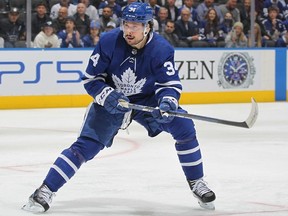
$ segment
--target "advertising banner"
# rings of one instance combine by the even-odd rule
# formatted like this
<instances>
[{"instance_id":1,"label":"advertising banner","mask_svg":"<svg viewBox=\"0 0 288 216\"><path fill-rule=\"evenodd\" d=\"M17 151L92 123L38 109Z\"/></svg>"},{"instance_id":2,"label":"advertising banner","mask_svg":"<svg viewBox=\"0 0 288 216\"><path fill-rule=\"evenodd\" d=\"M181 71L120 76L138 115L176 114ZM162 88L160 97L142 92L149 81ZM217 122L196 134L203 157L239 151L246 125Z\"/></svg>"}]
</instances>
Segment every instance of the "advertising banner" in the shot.
<instances>
[{"instance_id":1,"label":"advertising banner","mask_svg":"<svg viewBox=\"0 0 288 216\"><path fill-rule=\"evenodd\" d=\"M1 57L0 60L0 96L43 95L47 95L86 94L81 83L81 77L84 71L91 52L91 50L79 50L74 49L64 50L28 50L14 51L12 50L0 52Z\"/></svg>"},{"instance_id":2,"label":"advertising banner","mask_svg":"<svg viewBox=\"0 0 288 216\"><path fill-rule=\"evenodd\" d=\"M175 49L175 64L178 69L183 86L183 93L180 102L185 104L194 103L237 102L248 102L252 96L264 101L273 101L275 88L275 49L261 50L254 49L250 50L216 49ZM36 103L38 108L45 101L43 107L64 106L73 104L77 106L81 105L85 106L91 99L86 93L81 82L81 77L85 70L89 57L93 50L89 49L11 49L7 50L3 49L0 52L0 108L20 107L27 106L19 102L22 97L26 97L24 101L29 100L28 107L33 107ZM75 101L73 97L77 98L77 104ZM55 105L55 101L59 100Z\"/></svg>"},{"instance_id":3,"label":"advertising banner","mask_svg":"<svg viewBox=\"0 0 288 216\"><path fill-rule=\"evenodd\" d=\"M234 50L230 51L216 50L195 51L191 50L177 50L176 55L176 64L179 70L184 88L184 92L201 92L236 91L267 90L273 90L275 87L275 50Z\"/></svg>"}]
</instances>

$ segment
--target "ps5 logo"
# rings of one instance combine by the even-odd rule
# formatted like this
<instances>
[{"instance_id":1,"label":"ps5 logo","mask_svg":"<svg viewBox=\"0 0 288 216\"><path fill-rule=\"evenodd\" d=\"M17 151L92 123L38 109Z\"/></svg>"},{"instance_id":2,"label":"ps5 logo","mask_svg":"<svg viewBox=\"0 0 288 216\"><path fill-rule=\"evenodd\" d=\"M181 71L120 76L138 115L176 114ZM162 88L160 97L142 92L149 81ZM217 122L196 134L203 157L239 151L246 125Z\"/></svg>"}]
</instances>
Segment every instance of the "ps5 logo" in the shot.
<instances>
[{"instance_id":1,"label":"ps5 logo","mask_svg":"<svg viewBox=\"0 0 288 216\"><path fill-rule=\"evenodd\" d=\"M35 72L34 77L28 80L23 81L24 84L36 84L40 82L43 74L47 75L47 73L51 73L55 71L59 74L64 74L71 75L69 79L58 79L54 81L57 83L74 83L81 82L81 78L83 74L80 68L83 68L83 61L40 61L36 63L31 66L31 63L29 63L29 71L27 68L27 63L20 61L0 61L0 85L3 84L3 77L8 76L13 76L27 73L31 73L31 67ZM50 70L52 65L53 71ZM70 78L73 77L73 79Z\"/></svg>"}]
</instances>

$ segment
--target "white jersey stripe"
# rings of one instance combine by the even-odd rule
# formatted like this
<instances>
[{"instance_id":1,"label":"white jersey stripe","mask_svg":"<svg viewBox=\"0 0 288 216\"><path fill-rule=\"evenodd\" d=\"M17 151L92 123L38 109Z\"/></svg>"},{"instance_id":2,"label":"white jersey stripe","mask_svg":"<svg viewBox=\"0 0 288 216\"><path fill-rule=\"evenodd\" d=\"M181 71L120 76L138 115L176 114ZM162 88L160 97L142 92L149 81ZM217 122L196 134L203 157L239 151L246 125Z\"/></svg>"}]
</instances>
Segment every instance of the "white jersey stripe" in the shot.
<instances>
[{"instance_id":1,"label":"white jersey stripe","mask_svg":"<svg viewBox=\"0 0 288 216\"><path fill-rule=\"evenodd\" d=\"M179 92L180 95L182 91L182 90L178 88L174 87L161 87L163 88L158 88L155 92L156 94L160 91L167 88L171 88L177 90L175 91Z\"/></svg>"},{"instance_id":2,"label":"white jersey stripe","mask_svg":"<svg viewBox=\"0 0 288 216\"><path fill-rule=\"evenodd\" d=\"M69 177L57 166L56 165L52 165L52 168L58 172L64 179L67 183L69 181Z\"/></svg>"},{"instance_id":3,"label":"white jersey stripe","mask_svg":"<svg viewBox=\"0 0 288 216\"><path fill-rule=\"evenodd\" d=\"M183 84L179 81L168 81L170 82L162 83L155 82L155 85L166 86L177 85L181 85Z\"/></svg>"},{"instance_id":4,"label":"white jersey stripe","mask_svg":"<svg viewBox=\"0 0 288 216\"><path fill-rule=\"evenodd\" d=\"M90 79L92 79L96 76L91 75L86 72L84 72L84 76Z\"/></svg>"},{"instance_id":5,"label":"white jersey stripe","mask_svg":"<svg viewBox=\"0 0 288 216\"><path fill-rule=\"evenodd\" d=\"M59 157L63 159L68 165L69 163L69 165L76 173L78 170L78 169L76 165L68 158L64 155L62 154L61 153Z\"/></svg>"},{"instance_id":6,"label":"white jersey stripe","mask_svg":"<svg viewBox=\"0 0 288 216\"><path fill-rule=\"evenodd\" d=\"M181 166L196 166L202 163L202 159L197 160L199 161L185 163L181 163Z\"/></svg>"},{"instance_id":7,"label":"white jersey stripe","mask_svg":"<svg viewBox=\"0 0 288 216\"><path fill-rule=\"evenodd\" d=\"M194 153L200 149L200 146L198 146L192 149L180 151L177 151L177 154L180 155L185 155L189 154Z\"/></svg>"},{"instance_id":8,"label":"white jersey stripe","mask_svg":"<svg viewBox=\"0 0 288 216\"><path fill-rule=\"evenodd\" d=\"M101 77L97 77L92 79L87 79L83 80L84 85L85 84L91 82L91 81L100 80L104 82L105 82L105 78Z\"/></svg>"}]
</instances>

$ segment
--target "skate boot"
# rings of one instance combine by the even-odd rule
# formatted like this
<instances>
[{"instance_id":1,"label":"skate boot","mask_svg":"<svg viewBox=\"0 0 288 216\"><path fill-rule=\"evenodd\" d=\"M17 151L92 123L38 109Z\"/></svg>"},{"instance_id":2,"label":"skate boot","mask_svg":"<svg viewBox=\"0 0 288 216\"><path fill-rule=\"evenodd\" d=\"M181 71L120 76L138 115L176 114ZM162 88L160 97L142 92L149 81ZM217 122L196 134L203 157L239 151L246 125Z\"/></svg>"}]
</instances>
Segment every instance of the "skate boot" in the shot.
<instances>
[{"instance_id":1,"label":"skate boot","mask_svg":"<svg viewBox=\"0 0 288 216\"><path fill-rule=\"evenodd\" d=\"M43 184L30 196L27 204L22 207L23 210L29 211L35 213L39 213L47 211L50 207L49 205L52 201L53 196L55 196L55 195L47 186Z\"/></svg>"},{"instance_id":2,"label":"skate boot","mask_svg":"<svg viewBox=\"0 0 288 216\"><path fill-rule=\"evenodd\" d=\"M216 198L215 194L212 190L208 188L207 184L203 179L199 179L197 180L188 180L189 185L192 191L194 196L198 199L198 202L201 207L206 209L213 210L215 209L214 203L213 202Z\"/></svg>"}]
</instances>

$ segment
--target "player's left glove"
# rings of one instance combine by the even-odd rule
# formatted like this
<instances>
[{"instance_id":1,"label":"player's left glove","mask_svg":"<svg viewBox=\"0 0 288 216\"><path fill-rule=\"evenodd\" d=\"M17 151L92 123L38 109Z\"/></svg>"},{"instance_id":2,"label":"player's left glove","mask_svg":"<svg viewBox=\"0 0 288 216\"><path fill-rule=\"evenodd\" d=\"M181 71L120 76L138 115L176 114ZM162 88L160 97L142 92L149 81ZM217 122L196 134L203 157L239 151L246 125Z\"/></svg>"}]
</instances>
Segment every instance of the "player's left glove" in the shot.
<instances>
[{"instance_id":1,"label":"player's left glove","mask_svg":"<svg viewBox=\"0 0 288 216\"><path fill-rule=\"evenodd\" d=\"M178 108L178 101L174 97L166 96L164 97L163 97L159 105L159 109L157 109L152 112L152 116L156 119L157 122L162 123L170 123L174 118L174 116L171 116L167 114L167 111L176 111Z\"/></svg>"}]
</instances>

